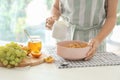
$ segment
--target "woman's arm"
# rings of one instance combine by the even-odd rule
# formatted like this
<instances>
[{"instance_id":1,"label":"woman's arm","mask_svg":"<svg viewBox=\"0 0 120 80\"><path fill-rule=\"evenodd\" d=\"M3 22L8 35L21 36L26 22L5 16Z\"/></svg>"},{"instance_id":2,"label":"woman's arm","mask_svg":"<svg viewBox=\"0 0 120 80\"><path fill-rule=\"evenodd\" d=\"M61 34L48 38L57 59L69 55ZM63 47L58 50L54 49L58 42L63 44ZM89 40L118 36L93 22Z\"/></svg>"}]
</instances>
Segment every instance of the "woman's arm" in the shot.
<instances>
[{"instance_id":1,"label":"woman's arm","mask_svg":"<svg viewBox=\"0 0 120 80\"><path fill-rule=\"evenodd\" d=\"M115 25L116 21L116 17L117 7L118 0L108 0L107 14L107 16L104 24L100 32L96 37L97 40L101 43L109 34L113 29Z\"/></svg>"},{"instance_id":2,"label":"woman's arm","mask_svg":"<svg viewBox=\"0 0 120 80\"><path fill-rule=\"evenodd\" d=\"M58 20L61 13L60 14L59 5L59 0L55 0L53 6L52 7L52 11L51 9L52 13L51 12L52 15L53 16Z\"/></svg>"},{"instance_id":3,"label":"woman's arm","mask_svg":"<svg viewBox=\"0 0 120 80\"><path fill-rule=\"evenodd\" d=\"M90 51L88 53L86 58L84 59L87 60L91 59L94 55L97 49L100 44L109 34L113 29L115 25L116 21L116 13L117 15L116 11L117 13L117 8L118 0L108 0L107 13L107 15L104 25L103 25L101 30L96 37L92 40L91 40L89 45L93 46L92 47Z\"/></svg>"},{"instance_id":4,"label":"woman's arm","mask_svg":"<svg viewBox=\"0 0 120 80\"><path fill-rule=\"evenodd\" d=\"M59 0L55 0L52 7L51 12L51 16L46 19L46 26L48 29L52 29L53 23L54 25L55 20L58 20L60 16L61 12L60 14L59 5Z\"/></svg>"}]
</instances>

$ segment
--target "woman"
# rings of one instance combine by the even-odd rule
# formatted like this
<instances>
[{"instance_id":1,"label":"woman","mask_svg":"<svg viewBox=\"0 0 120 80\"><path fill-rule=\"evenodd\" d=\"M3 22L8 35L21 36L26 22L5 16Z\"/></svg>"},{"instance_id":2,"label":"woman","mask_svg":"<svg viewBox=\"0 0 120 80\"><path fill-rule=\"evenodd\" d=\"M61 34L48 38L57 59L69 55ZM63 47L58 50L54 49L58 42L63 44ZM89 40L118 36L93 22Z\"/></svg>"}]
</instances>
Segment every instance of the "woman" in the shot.
<instances>
[{"instance_id":1,"label":"woman","mask_svg":"<svg viewBox=\"0 0 120 80\"><path fill-rule=\"evenodd\" d=\"M54 4L52 8L52 13L51 17L47 18L46 22L46 26L48 29L52 29L52 25L54 24L55 20L58 20L60 16L62 17L65 22L69 23L69 27L70 29L69 31L70 35L69 37L73 40L78 40L87 41L91 40L90 43L90 44L92 47L90 51L89 51L85 60L88 60L92 58L95 53L98 47L98 51L103 52L106 50L105 45L105 39L113 29L115 25L116 21L116 16L117 6L118 0L55 0Z\"/></svg>"}]
</instances>

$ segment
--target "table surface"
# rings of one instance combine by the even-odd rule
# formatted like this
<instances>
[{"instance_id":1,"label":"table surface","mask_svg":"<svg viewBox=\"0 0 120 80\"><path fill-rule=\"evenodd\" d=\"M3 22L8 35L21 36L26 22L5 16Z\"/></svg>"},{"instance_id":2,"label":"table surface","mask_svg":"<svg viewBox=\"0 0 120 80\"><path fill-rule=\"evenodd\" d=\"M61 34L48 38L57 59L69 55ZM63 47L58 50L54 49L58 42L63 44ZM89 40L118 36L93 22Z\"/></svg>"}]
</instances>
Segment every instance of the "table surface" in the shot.
<instances>
[{"instance_id":1,"label":"table surface","mask_svg":"<svg viewBox=\"0 0 120 80\"><path fill-rule=\"evenodd\" d=\"M54 62L53 64L48 64L44 63L36 66L31 67L29 66L21 68L17 68L9 69L1 67L0 68L0 80L120 80L120 66L108 66L92 67L76 68L63 69L59 69L55 66Z\"/></svg>"},{"instance_id":2,"label":"table surface","mask_svg":"<svg viewBox=\"0 0 120 80\"><path fill-rule=\"evenodd\" d=\"M59 69L54 65L56 64L49 64L43 63L45 64L41 64L37 66L31 67L28 66L24 68L18 68L12 69L0 68L0 80L120 80L120 66L107 66L97 67L93 67L77 68L63 69Z\"/></svg>"}]
</instances>

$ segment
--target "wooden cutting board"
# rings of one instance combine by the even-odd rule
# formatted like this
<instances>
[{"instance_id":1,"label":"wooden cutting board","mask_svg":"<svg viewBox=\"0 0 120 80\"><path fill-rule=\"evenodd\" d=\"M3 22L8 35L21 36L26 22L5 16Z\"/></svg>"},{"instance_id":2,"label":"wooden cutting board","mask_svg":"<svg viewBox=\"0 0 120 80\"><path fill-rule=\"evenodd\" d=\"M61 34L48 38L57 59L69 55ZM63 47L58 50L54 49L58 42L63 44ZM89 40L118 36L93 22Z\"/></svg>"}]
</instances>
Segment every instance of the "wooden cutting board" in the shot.
<instances>
[{"instance_id":1,"label":"wooden cutting board","mask_svg":"<svg viewBox=\"0 0 120 80\"><path fill-rule=\"evenodd\" d=\"M35 58L31 56L25 59L20 63L18 67L33 66L38 65L44 62L44 58L48 56L44 54L42 54L39 58ZM0 62L0 67L4 67L3 66Z\"/></svg>"}]
</instances>

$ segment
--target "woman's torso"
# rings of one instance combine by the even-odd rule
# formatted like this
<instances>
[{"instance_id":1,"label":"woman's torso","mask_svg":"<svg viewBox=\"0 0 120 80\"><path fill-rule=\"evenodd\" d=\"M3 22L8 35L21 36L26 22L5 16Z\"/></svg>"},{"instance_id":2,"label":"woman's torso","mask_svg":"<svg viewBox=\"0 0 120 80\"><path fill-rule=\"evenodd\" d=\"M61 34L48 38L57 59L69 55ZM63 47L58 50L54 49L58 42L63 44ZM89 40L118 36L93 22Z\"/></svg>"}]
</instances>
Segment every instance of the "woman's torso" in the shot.
<instances>
[{"instance_id":1,"label":"woman's torso","mask_svg":"<svg viewBox=\"0 0 120 80\"><path fill-rule=\"evenodd\" d=\"M62 16L63 17L67 19L67 21L73 24L80 25L80 26L85 28L86 27L94 27L92 26L97 25L103 23L104 20L106 16L104 5L105 5L105 0L60 0L60 8Z\"/></svg>"},{"instance_id":2,"label":"woman's torso","mask_svg":"<svg viewBox=\"0 0 120 80\"><path fill-rule=\"evenodd\" d=\"M69 33L66 38L68 39L66 40L77 40L88 41L96 36L99 32L106 17L105 2L107 0L60 0L60 5L61 15L64 20L68 22L70 27L69 26L68 33ZM106 45L105 46L104 40L102 44L101 42L101 45L98 50L99 52L103 52L107 49L105 49Z\"/></svg>"}]
</instances>

